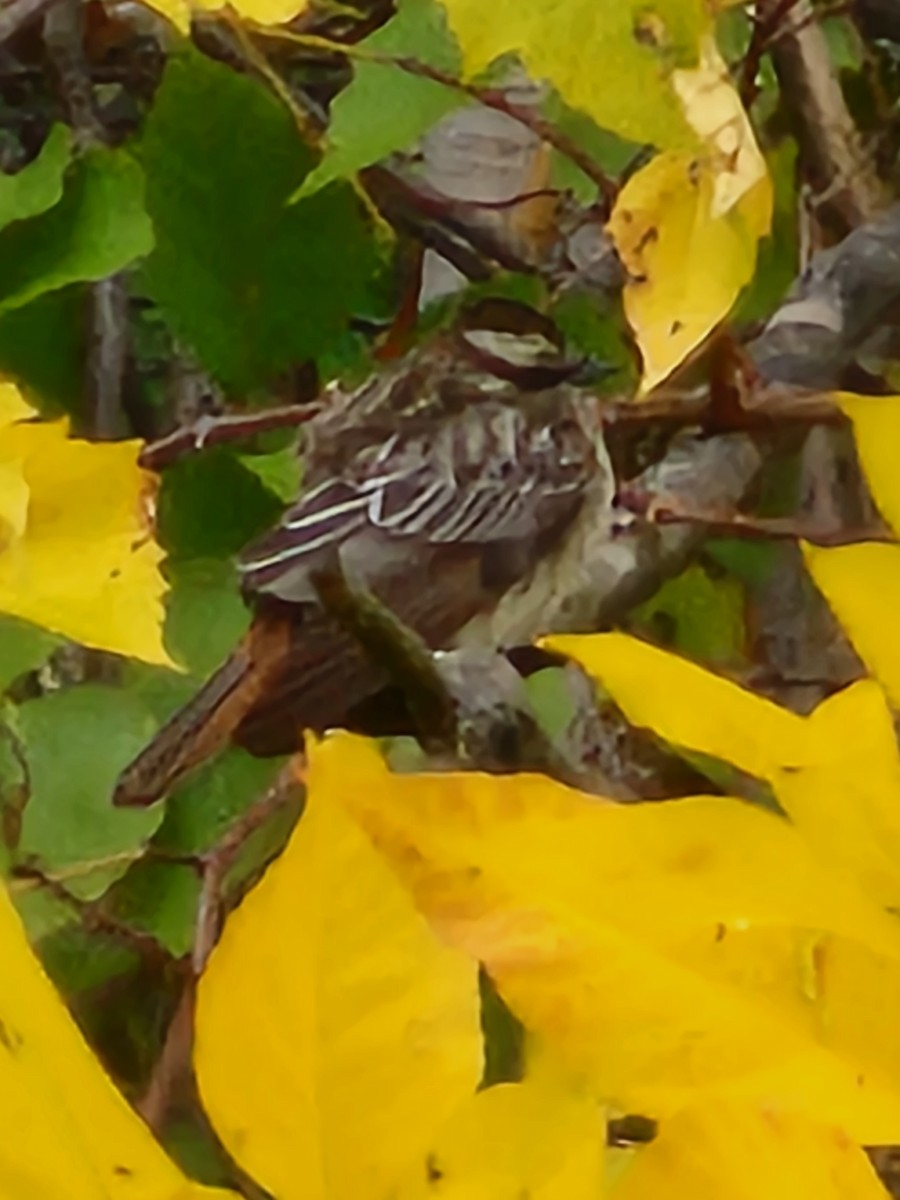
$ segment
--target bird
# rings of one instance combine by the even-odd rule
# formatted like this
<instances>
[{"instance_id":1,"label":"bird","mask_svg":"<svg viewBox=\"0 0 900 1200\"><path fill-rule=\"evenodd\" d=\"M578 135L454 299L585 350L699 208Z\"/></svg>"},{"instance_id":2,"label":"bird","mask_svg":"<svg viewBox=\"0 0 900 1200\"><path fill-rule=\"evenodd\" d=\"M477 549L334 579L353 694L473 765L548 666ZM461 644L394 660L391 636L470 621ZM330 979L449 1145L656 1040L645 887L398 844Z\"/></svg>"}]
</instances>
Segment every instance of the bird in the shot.
<instances>
[{"instance_id":1,"label":"bird","mask_svg":"<svg viewBox=\"0 0 900 1200\"><path fill-rule=\"evenodd\" d=\"M337 567L347 580L370 591L435 651L482 644L494 648L526 644L552 624L548 614L566 606L566 574L577 575L586 540L610 538L616 481L604 434L604 402L593 385L603 368L566 355L563 337L551 319L519 302L494 298L468 306L455 321L351 391L334 384L325 391L320 412L303 428L303 486L276 526L244 550L238 562L243 594L254 615L246 636L190 702L167 721L119 777L112 800L118 805L148 805L166 796L181 778L233 742L260 756L290 753L302 745L302 733L347 725L352 711L387 683L380 669L321 606L316 573Z\"/></svg>"}]
</instances>

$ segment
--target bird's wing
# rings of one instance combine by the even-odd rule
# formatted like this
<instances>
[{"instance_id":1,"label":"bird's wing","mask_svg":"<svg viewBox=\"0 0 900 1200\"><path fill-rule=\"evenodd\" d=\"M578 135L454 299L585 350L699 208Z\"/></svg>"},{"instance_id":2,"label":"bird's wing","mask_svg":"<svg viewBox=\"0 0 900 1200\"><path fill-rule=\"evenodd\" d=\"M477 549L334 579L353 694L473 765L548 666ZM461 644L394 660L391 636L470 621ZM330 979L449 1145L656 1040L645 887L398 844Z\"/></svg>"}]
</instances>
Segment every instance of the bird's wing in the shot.
<instances>
[{"instance_id":1,"label":"bird's wing","mask_svg":"<svg viewBox=\"0 0 900 1200\"><path fill-rule=\"evenodd\" d=\"M464 411L432 432L394 433L378 447L361 450L342 473L307 489L284 515L278 526L245 552L239 566L249 592L280 593L279 579L319 565L326 554L362 532L395 544L404 539L432 549L444 545L472 546L536 538L577 508L584 487L597 470L595 447L585 433L571 420L532 423L514 406L487 402Z\"/></svg>"}]
</instances>

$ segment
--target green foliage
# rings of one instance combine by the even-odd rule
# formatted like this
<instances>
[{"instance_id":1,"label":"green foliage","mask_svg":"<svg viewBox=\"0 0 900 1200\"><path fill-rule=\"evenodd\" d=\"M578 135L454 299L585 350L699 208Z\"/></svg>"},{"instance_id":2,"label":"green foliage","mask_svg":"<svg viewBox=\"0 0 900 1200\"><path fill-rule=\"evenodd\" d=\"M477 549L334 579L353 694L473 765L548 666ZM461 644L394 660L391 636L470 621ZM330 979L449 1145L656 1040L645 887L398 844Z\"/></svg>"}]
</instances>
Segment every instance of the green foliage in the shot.
<instances>
[{"instance_id":1,"label":"green foliage","mask_svg":"<svg viewBox=\"0 0 900 1200\"><path fill-rule=\"evenodd\" d=\"M688 567L678 578L665 582L654 597L634 611L633 617L635 629L648 631L654 640L676 649L699 661L720 666L733 665L742 658L744 635L743 592L738 580L726 578L714 580L701 566Z\"/></svg>"},{"instance_id":2,"label":"green foliage","mask_svg":"<svg viewBox=\"0 0 900 1200\"><path fill-rule=\"evenodd\" d=\"M9 616L0 616L0 692L4 691L21 675L42 666L60 640L47 631Z\"/></svg>"},{"instance_id":3,"label":"green foliage","mask_svg":"<svg viewBox=\"0 0 900 1200\"><path fill-rule=\"evenodd\" d=\"M44 936L41 943L42 961L54 983L68 995L76 997L81 993L103 985L113 978L134 970L139 960L136 950L120 939L93 930L89 931L77 924L70 924ZM33 923L29 921L29 930L33 932ZM69 912L71 917L75 916L70 905Z\"/></svg>"},{"instance_id":4,"label":"green foliage","mask_svg":"<svg viewBox=\"0 0 900 1200\"><path fill-rule=\"evenodd\" d=\"M239 456L241 464L253 472L260 479L267 489L285 503L292 502L297 496L301 480L301 465L296 446L292 442L281 450L266 454L248 454Z\"/></svg>"},{"instance_id":5,"label":"green foliage","mask_svg":"<svg viewBox=\"0 0 900 1200\"><path fill-rule=\"evenodd\" d=\"M235 1175L202 1116L252 1179L280 1196L400 1197L428 1194L657 1196L638 1176L655 1147L629 1151L629 1171L600 1182L579 1172L602 1151L605 1113L633 1101L656 1130L661 1173L682 1170L672 1198L730 1195L750 1148L775 1146L774 1178L830 1200L872 1200L842 1180L840 1155L898 1137L900 1043L871 995L900 993L898 768L893 724L900 679L890 639L872 633L870 598L882 600L882 629L899 602L885 580L896 545L856 546L840 578L824 550L813 573L874 677L796 716L756 655L760 592L776 590L801 553L739 538L705 538L695 562L618 620L633 633L564 638L557 650L583 662L618 715L582 765L625 781L638 799L678 796L673 804L614 804L538 777L445 773L414 738L384 739L395 774L386 773L373 743L343 733L309 741L289 769L305 786L284 801L285 760L255 758L234 744L194 771L151 810L113 808L116 775L245 637L251 618L233 559L291 503L303 478L303 431L268 431L225 446L199 446L153 475L138 468L138 446L202 417L311 400L333 378L349 391L482 296L514 297L556 320L570 353L613 369L597 382L619 485L670 450L709 375L709 346L771 318L810 244L831 239L825 190L785 131L789 92L771 64L783 32L769 31L746 127L735 88L758 20L746 5L694 1L398 0L394 5L313 3L288 30L243 23L254 0L196 18L191 39L129 32L132 15L89 13L83 67L110 145L53 121L76 106L37 38L2 47L44 104L18 123L17 102L0 95L0 154L28 166L0 177L0 367L44 418L70 413L76 434L96 430L97 349L126 333L116 417L128 441L98 447L32 420L11 388L0 421L0 556L7 607L33 587L54 630L56 587L103 569L76 636L147 626L133 651L99 639L82 646L0 614L0 877L18 913L0 908L0 1060L9 1024L29 1030L21 1076L39 1110L53 1196L93 1189L118 1200L138 1181L149 1200L195 1195L147 1136L161 1173L117 1155L134 1119L115 1091L95 1118L100 1149L76 1127L80 1100L101 1078L80 1037L64 1047L56 995L31 1029L18 1005L47 985L21 936L20 919L92 1046L129 1097L156 1100L171 1014L197 997L195 1060L203 1102L175 1082L159 1139L196 1178L235 1187ZM416 194L422 142L441 120L524 68L541 88L535 150L519 195L490 205ZM822 19L834 71L881 163L893 155L873 66L848 17ZM760 442L767 462L743 509L788 517L798 509L798 422L783 435L776 416ZM570 223L591 216L617 246L626 284L601 295L562 270ZM867 415L847 407L870 484L886 520L900 407L883 395ZM537 671L524 684L541 729L566 752L586 724L569 668ZM479 258L476 280L420 312L418 266L441 232ZM98 323L93 281L121 278L130 304L124 331ZM361 171L380 163L403 172L392 210L376 214ZM559 1130L584 1101L590 1138L561 1157L565 1187L552 1174ZM447 1183L439 1128L411 1155L412 1125L455 1112ZM796 1171L789 1124L774 1130L771 1113L822 1124ZM720 1069L727 1102L760 1109L746 1125L722 1120L706 1079ZM109 591L145 551L144 571L113 620ZM191 956L220 914L223 935L197 981ZM123 514L100 548L86 549L116 492ZM687 1095L700 1133L666 1147ZM591 1095L565 1095L558 1062L573 1066ZM533 1179L503 1155L534 1143ZM728 679L771 686L774 705ZM717 797L681 800L683 779ZM374 1171L386 1147L397 1169ZM642 383L650 404L628 409ZM726 66L709 54L714 29Z\"/></svg>"},{"instance_id":6,"label":"green foliage","mask_svg":"<svg viewBox=\"0 0 900 1200\"><path fill-rule=\"evenodd\" d=\"M249 618L249 612L240 598L236 573L231 563L216 558L176 560L169 564L168 572L172 587L167 606L166 643L174 657L196 676L205 677L223 660L245 631Z\"/></svg>"},{"instance_id":7,"label":"green foliage","mask_svg":"<svg viewBox=\"0 0 900 1200\"><path fill-rule=\"evenodd\" d=\"M221 558L235 553L275 520L281 509L278 499L261 481L256 473L249 470L231 453L223 449L187 458L166 472L159 500L159 523L164 543L173 558Z\"/></svg>"},{"instance_id":8,"label":"green foliage","mask_svg":"<svg viewBox=\"0 0 900 1200\"><path fill-rule=\"evenodd\" d=\"M156 848L170 854L201 854L212 848L232 824L270 785L281 764L280 760L258 759L239 749L231 749L220 757L217 762L200 768L176 789L168 803L164 820L155 839Z\"/></svg>"},{"instance_id":9,"label":"green foliage","mask_svg":"<svg viewBox=\"0 0 900 1200\"><path fill-rule=\"evenodd\" d=\"M84 900L97 897L128 867L128 855L135 854L162 819L159 810L111 811L109 800L117 774L144 744L154 725L145 708L132 696L113 687L86 685L24 703L19 710L19 727L29 772L30 794L24 817L18 857L52 873L69 872L65 887Z\"/></svg>"},{"instance_id":10,"label":"green foliage","mask_svg":"<svg viewBox=\"0 0 900 1200\"><path fill-rule=\"evenodd\" d=\"M460 69L460 52L447 31L444 11L432 0L406 0L395 17L359 45L359 57L355 58L353 82L336 98L331 113L326 153L297 193L298 198L309 196L332 181L349 176L396 151L409 147L441 118L469 101L463 92L394 65L365 60L366 54L412 59L454 76Z\"/></svg>"},{"instance_id":11,"label":"green foliage","mask_svg":"<svg viewBox=\"0 0 900 1200\"><path fill-rule=\"evenodd\" d=\"M30 164L14 175L0 174L0 230L12 222L36 216L53 207L63 195L63 179L69 160L72 139L70 130L64 125L55 125L46 139L37 158Z\"/></svg>"},{"instance_id":12,"label":"green foliage","mask_svg":"<svg viewBox=\"0 0 900 1200\"><path fill-rule=\"evenodd\" d=\"M85 289L74 285L46 293L20 307L0 314L0 370L14 379L34 397L43 414L52 415L55 407L75 414L80 413L83 397L83 376L86 346L85 311Z\"/></svg>"},{"instance_id":13,"label":"green foliage","mask_svg":"<svg viewBox=\"0 0 900 1200\"><path fill-rule=\"evenodd\" d=\"M107 910L125 926L153 937L173 956L180 957L190 952L193 941L201 883L198 871L192 865L149 860L136 863L124 877L110 889Z\"/></svg>"},{"instance_id":14,"label":"green foliage","mask_svg":"<svg viewBox=\"0 0 900 1200\"><path fill-rule=\"evenodd\" d=\"M153 230L143 203L143 172L128 152L100 148L87 151L74 163L67 177L62 198L52 207L26 221L17 222L0 231L0 260L4 267L0 284L0 313L19 307L43 294L75 282L100 280L116 273L150 251L153 244Z\"/></svg>"},{"instance_id":15,"label":"green foliage","mask_svg":"<svg viewBox=\"0 0 900 1200\"><path fill-rule=\"evenodd\" d=\"M350 313L362 297L376 260L374 244L353 190L339 184L294 206L287 203L313 165L313 155L300 138L288 111L258 83L193 53L172 58L142 138L141 155L147 175L147 204L156 230L157 248L146 264L145 281L175 334L195 351L204 365L227 386L243 391L262 384L293 362L320 355L341 332Z\"/></svg>"}]
</instances>

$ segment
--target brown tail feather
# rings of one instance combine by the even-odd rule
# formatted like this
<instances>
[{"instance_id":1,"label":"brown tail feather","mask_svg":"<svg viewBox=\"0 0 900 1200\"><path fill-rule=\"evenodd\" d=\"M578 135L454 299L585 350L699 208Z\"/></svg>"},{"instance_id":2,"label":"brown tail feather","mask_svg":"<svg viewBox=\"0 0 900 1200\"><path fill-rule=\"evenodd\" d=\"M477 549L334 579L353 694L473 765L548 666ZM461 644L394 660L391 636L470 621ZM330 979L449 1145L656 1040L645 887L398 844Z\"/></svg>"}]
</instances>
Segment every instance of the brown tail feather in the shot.
<instances>
[{"instance_id":1,"label":"brown tail feather","mask_svg":"<svg viewBox=\"0 0 900 1200\"><path fill-rule=\"evenodd\" d=\"M147 746L121 773L113 795L113 803L120 806L146 806L159 800L191 769L223 749L230 741L243 720L271 684L274 674L282 669L291 632L288 622L276 619L256 622L241 644L192 699L163 725Z\"/></svg>"},{"instance_id":2,"label":"brown tail feather","mask_svg":"<svg viewBox=\"0 0 900 1200\"><path fill-rule=\"evenodd\" d=\"M357 643L317 610L286 605L258 615L241 645L193 699L167 722L135 760L122 772L114 793L115 805L148 805L162 798L186 773L234 741L259 755L285 754L299 748L305 728L318 731L345 724L349 713L385 684L383 672L369 661ZM395 611L435 647L448 645L453 635L477 609L467 591L461 595L425 565L423 585L407 577Z\"/></svg>"},{"instance_id":3,"label":"brown tail feather","mask_svg":"<svg viewBox=\"0 0 900 1200\"><path fill-rule=\"evenodd\" d=\"M239 650L220 667L198 694L164 724L145 748L125 769L120 776L113 795L113 803L118 806L147 806L162 798L187 771L224 747L250 705L242 701L247 692L247 683L254 669L250 662Z\"/></svg>"}]
</instances>

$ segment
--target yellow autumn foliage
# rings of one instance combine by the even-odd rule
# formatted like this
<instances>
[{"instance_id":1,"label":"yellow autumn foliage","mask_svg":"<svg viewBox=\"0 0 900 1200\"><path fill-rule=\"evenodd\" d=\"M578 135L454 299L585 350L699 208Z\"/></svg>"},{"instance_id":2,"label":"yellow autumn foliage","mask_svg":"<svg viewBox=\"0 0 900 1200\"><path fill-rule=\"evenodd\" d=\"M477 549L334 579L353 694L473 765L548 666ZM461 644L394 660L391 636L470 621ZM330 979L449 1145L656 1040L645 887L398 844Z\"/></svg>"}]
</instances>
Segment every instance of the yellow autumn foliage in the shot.
<instances>
[{"instance_id":1,"label":"yellow autumn foliage","mask_svg":"<svg viewBox=\"0 0 900 1200\"><path fill-rule=\"evenodd\" d=\"M103 1071L28 946L22 926L4 888L0 885L0 1098L0 1125L5 1132L0 1145L0 1195L11 1200L238 1200L234 1192L204 1187L188 1180L167 1157Z\"/></svg>"},{"instance_id":2,"label":"yellow autumn foliage","mask_svg":"<svg viewBox=\"0 0 900 1200\"><path fill-rule=\"evenodd\" d=\"M346 804L406 884L443 939L483 962L512 1010L605 1100L629 1110L667 1117L694 1101L713 1104L720 1095L795 1109L867 1141L889 1140L900 1133L900 1042L891 1015L900 999L900 927L867 895L853 874L818 856L788 821L735 800L701 796L668 804L625 806L597 802L540 776L494 777L475 773L391 776L373 744L341 734L313 749L311 787Z\"/></svg>"},{"instance_id":3,"label":"yellow autumn foliage","mask_svg":"<svg viewBox=\"0 0 900 1200\"><path fill-rule=\"evenodd\" d=\"M598 1200L603 1193L606 1128L604 1110L588 1096L544 1076L520 1082L496 1085L471 1096L441 1129L433 1143L412 1167L396 1194L396 1200L432 1200L437 1189L443 1200L519 1200L526 1195L533 1200Z\"/></svg>"},{"instance_id":4,"label":"yellow autumn foliage","mask_svg":"<svg viewBox=\"0 0 900 1200\"><path fill-rule=\"evenodd\" d=\"M162 14L184 33L189 32L192 12L214 12L229 8L243 18L266 25L285 23L308 8L308 0L228 0L175 0L147 0L148 4Z\"/></svg>"},{"instance_id":5,"label":"yellow autumn foliage","mask_svg":"<svg viewBox=\"0 0 900 1200\"><path fill-rule=\"evenodd\" d=\"M147 509L152 492L152 478L138 467L139 441L96 444L70 438L67 421L39 422L14 385L0 383L0 610L87 645L160 664L173 665L162 642L164 580L158 568L164 554L152 537Z\"/></svg>"},{"instance_id":6,"label":"yellow autumn foliage","mask_svg":"<svg viewBox=\"0 0 900 1200\"><path fill-rule=\"evenodd\" d=\"M438 1133L455 1108L475 1092L483 1067L476 963L438 941L384 861L332 797L313 788L305 813L285 852L229 921L200 984L197 1017L196 1066L204 1103L227 1147L246 1169L281 1200L384 1200Z\"/></svg>"},{"instance_id":7,"label":"yellow autumn foliage","mask_svg":"<svg viewBox=\"0 0 900 1200\"><path fill-rule=\"evenodd\" d=\"M773 196L770 178L747 116L712 39L705 38L698 68L674 72L673 85L700 145L695 149L663 152L625 183L607 226L629 275L624 292L625 310L643 356L642 394L660 384L704 339L727 314L755 270L758 242L768 232L772 216Z\"/></svg>"},{"instance_id":8,"label":"yellow autumn foliage","mask_svg":"<svg viewBox=\"0 0 900 1200\"><path fill-rule=\"evenodd\" d=\"M702 4L683 0L660 0L651 7L640 0L599 3L594 0L565 0L551 5L542 0L496 0L488 7L480 0L443 0L449 23L460 44L467 76L476 76L502 55L518 54L533 79L550 81L569 104L588 113L598 124L636 142L665 147L687 146L694 142L690 125L675 98L671 85L674 68L696 66L701 38L708 27L708 18Z\"/></svg>"},{"instance_id":9,"label":"yellow autumn foliage","mask_svg":"<svg viewBox=\"0 0 900 1200\"><path fill-rule=\"evenodd\" d=\"M656 1139L634 1157L615 1192L615 1200L654 1200L662 1196L687 1200L745 1200L749 1196L778 1200L887 1200L887 1196L866 1154L839 1129L811 1121L799 1113L749 1107L721 1101L714 1106L688 1108L662 1124Z\"/></svg>"},{"instance_id":10,"label":"yellow autumn foliage","mask_svg":"<svg viewBox=\"0 0 900 1200\"><path fill-rule=\"evenodd\" d=\"M888 543L864 542L831 548L803 545L804 558L808 569L869 671L881 682L895 708L900 706L900 643L892 632L900 599L900 546ZM900 435L900 396L868 397L840 393L833 397L852 425L860 461L877 506L895 535L900 533L900 479L895 462Z\"/></svg>"}]
</instances>

